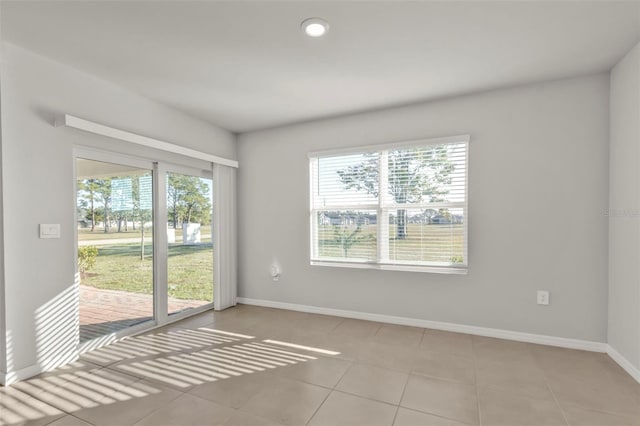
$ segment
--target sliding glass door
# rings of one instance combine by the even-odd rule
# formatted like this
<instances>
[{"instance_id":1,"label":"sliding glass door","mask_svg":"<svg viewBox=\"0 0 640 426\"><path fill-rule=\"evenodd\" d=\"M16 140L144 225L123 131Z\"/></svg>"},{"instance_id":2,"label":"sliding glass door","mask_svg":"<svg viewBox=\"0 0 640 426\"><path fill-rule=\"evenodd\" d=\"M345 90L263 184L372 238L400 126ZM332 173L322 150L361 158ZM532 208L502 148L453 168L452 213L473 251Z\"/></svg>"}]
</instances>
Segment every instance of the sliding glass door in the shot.
<instances>
[{"instance_id":1,"label":"sliding glass door","mask_svg":"<svg viewBox=\"0 0 640 426\"><path fill-rule=\"evenodd\" d=\"M76 157L76 193L78 228L77 235L79 290L80 301L79 305L80 339L81 343L126 329L153 320L155 316L154 303L153 225L154 221L153 171L151 163L128 161L124 164Z\"/></svg>"},{"instance_id":2,"label":"sliding glass door","mask_svg":"<svg viewBox=\"0 0 640 426\"><path fill-rule=\"evenodd\" d=\"M77 248L78 260L80 343L92 347L113 337L118 337L156 325L165 323L213 307L214 289L214 257L212 231L213 203L212 171L152 162L99 151L77 149L76 160Z\"/></svg>"},{"instance_id":3,"label":"sliding glass door","mask_svg":"<svg viewBox=\"0 0 640 426\"><path fill-rule=\"evenodd\" d=\"M212 227L212 178L198 175L197 171L186 173L166 172L167 248L167 306L169 316L213 304L213 260Z\"/></svg>"}]
</instances>

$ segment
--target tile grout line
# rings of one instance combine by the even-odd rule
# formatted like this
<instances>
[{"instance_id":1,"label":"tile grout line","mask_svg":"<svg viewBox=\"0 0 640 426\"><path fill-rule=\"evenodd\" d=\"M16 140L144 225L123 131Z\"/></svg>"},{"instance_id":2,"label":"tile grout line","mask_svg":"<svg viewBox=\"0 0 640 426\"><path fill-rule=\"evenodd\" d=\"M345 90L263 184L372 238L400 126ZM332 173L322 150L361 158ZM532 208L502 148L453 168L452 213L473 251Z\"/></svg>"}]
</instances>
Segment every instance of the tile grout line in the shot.
<instances>
[{"instance_id":1,"label":"tile grout line","mask_svg":"<svg viewBox=\"0 0 640 426\"><path fill-rule=\"evenodd\" d=\"M550 385L547 380L546 373L545 374L545 381L548 389L552 395L554 400L554 401L559 409L562 416L567 426L570 426L570 424L566 417L564 410L558 400Z\"/></svg>"},{"instance_id":2,"label":"tile grout line","mask_svg":"<svg viewBox=\"0 0 640 426\"><path fill-rule=\"evenodd\" d=\"M350 392L345 390L338 389L336 388L342 380L348 373L358 362L353 361L349 367L342 375L340 378L332 388L330 388L330 391L325 400L334 392L345 394L377 403L379 403L396 407L396 412L395 412L393 421L394 421L400 406L400 402L402 398L402 394L398 403L399 404L394 404L387 401L384 401ZM318 408L314 413L309 420L309 422L325 402L323 401ZM410 374L404 373L408 376ZM376 368L382 368L381 366ZM406 381L405 386L406 388ZM404 387L403 392L404 394Z\"/></svg>"},{"instance_id":3,"label":"tile grout line","mask_svg":"<svg viewBox=\"0 0 640 426\"><path fill-rule=\"evenodd\" d=\"M359 395L349 391L337 389L335 389L331 391L334 392L341 393L343 394L356 397L361 399L382 404L396 407L400 405L386 401L384 401L370 397L366 396Z\"/></svg>"},{"instance_id":4,"label":"tile grout line","mask_svg":"<svg viewBox=\"0 0 640 426\"><path fill-rule=\"evenodd\" d=\"M324 404L327 400L329 397L334 391L333 389L329 389L329 392L328 390L327 394L322 401L314 411L307 421L303 424L305 425L308 425Z\"/></svg>"},{"instance_id":5,"label":"tile grout line","mask_svg":"<svg viewBox=\"0 0 640 426\"><path fill-rule=\"evenodd\" d=\"M393 426L395 423L397 418L398 412L399 414L400 405L396 405L398 406L395 406L395 412L393 418L391 422L391 426Z\"/></svg>"},{"instance_id":6,"label":"tile grout line","mask_svg":"<svg viewBox=\"0 0 640 426\"><path fill-rule=\"evenodd\" d=\"M424 341L425 336L426 332L426 328L423 328L423 329L420 341L418 345L418 348L421 348Z\"/></svg>"},{"instance_id":7,"label":"tile grout line","mask_svg":"<svg viewBox=\"0 0 640 426\"><path fill-rule=\"evenodd\" d=\"M407 380L406 378L405 383L401 394L399 400L395 415L393 420L392 425L395 424L396 419L398 414L401 407L402 402L404 398L408 383L411 377L411 373L410 371L407 375ZM424 337L424 333L423 331L423 335Z\"/></svg>"},{"instance_id":8,"label":"tile grout line","mask_svg":"<svg viewBox=\"0 0 640 426\"><path fill-rule=\"evenodd\" d=\"M179 394L174 398L172 398L168 401L166 401L165 405L156 408L152 410L144 416L133 423L134 426L139 423L143 420L149 417L158 411L164 408L178 399L188 394L187 392L184 392L174 388L163 385L159 385L171 390L169 391L174 391ZM141 379L133 384L136 384L142 381L145 381L152 384L155 382L144 379ZM191 396L196 396L194 395L188 395Z\"/></svg>"},{"instance_id":9,"label":"tile grout line","mask_svg":"<svg viewBox=\"0 0 640 426\"><path fill-rule=\"evenodd\" d=\"M564 402L564 405L575 408L585 411L593 412L607 415L620 417L637 416L637 413L626 412L616 411L611 411L604 409L599 409L592 407L588 407L576 402ZM566 418L565 411L556 395L548 382L547 375L546 371L543 368L543 373L545 377L545 381L548 389L552 395L562 414L567 424L567 425L571 426L571 424Z\"/></svg>"},{"instance_id":10,"label":"tile grout line","mask_svg":"<svg viewBox=\"0 0 640 426\"><path fill-rule=\"evenodd\" d=\"M461 380L436 376L418 371L414 369L409 374L437 381L450 383L455 384L465 385L472 386L476 384L475 379L475 371L474 374L474 383L466 382ZM474 368L475 370L475 365Z\"/></svg>"},{"instance_id":11,"label":"tile grout line","mask_svg":"<svg viewBox=\"0 0 640 426\"><path fill-rule=\"evenodd\" d=\"M549 382L549 379L547 371L543 366L535 352L533 354L536 366L539 367L542 372L544 378L545 384L552 396L554 401L559 409L564 421L566 425L571 426L567 418L563 408L556 396Z\"/></svg>"},{"instance_id":12,"label":"tile grout line","mask_svg":"<svg viewBox=\"0 0 640 426\"><path fill-rule=\"evenodd\" d=\"M477 370L478 366L478 361L476 351L476 346L475 339L471 336L471 342L473 359L474 373L475 384L476 396L476 402L478 418L479 425L482 426L483 422L482 421L482 416L480 406L480 393L478 379L478 374Z\"/></svg>"},{"instance_id":13,"label":"tile grout line","mask_svg":"<svg viewBox=\"0 0 640 426\"><path fill-rule=\"evenodd\" d=\"M343 379L353 367L356 363L354 360L352 363L351 361L349 366L340 377L336 382L331 389L334 390L336 390L336 388Z\"/></svg>"},{"instance_id":14,"label":"tile grout line","mask_svg":"<svg viewBox=\"0 0 640 426\"><path fill-rule=\"evenodd\" d=\"M95 426L95 424L86 420L82 419L81 418L76 416L72 414L68 414L71 416L89 425L94 426Z\"/></svg>"},{"instance_id":15,"label":"tile grout line","mask_svg":"<svg viewBox=\"0 0 640 426\"><path fill-rule=\"evenodd\" d=\"M341 318L336 325L332 328L326 333L327 335L331 333L337 329L346 319L345 318Z\"/></svg>"},{"instance_id":16,"label":"tile grout line","mask_svg":"<svg viewBox=\"0 0 640 426\"><path fill-rule=\"evenodd\" d=\"M402 408L411 411L423 414L426 414L430 416L436 417L447 420L465 424L467 424L458 419L447 417L441 414L425 411L416 408L412 408L406 407L401 405L406 389L409 380L413 374L409 373L407 378L407 382L405 384L405 388L404 388L400 399L400 403L398 405L398 412L400 408ZM453 382L459 384L459 382ZM423 377L428 377L426 376L420 376ZM427 378L432 378L431 376ZM377 401L380 402L382 401Z\"/></svg>"}]
</instances>

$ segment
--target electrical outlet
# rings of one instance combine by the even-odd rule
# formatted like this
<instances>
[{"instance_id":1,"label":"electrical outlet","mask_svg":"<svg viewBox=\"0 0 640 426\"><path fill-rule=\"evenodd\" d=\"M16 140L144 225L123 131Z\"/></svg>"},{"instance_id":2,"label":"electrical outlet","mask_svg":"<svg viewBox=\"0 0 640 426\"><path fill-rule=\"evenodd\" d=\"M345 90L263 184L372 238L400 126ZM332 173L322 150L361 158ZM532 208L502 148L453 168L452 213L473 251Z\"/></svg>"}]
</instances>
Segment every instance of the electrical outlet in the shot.
<instances>
[{"instance_id":1,"label":"electrical outlet","mask_svg":"<svg viewBox=\"0 0 640 426\"><path fill-rule=\"evenodd\" d=\"M537 304L542 305L549 305L550 296L549 295L549 291L547 291L541 290L537 292Z\"/></svg>"},{"instance_id":2,"label":"electrical outlet","mask_svg":"<svg viewBox=\"0 0 640 426\"><path fill-rule=\"evenodd\" d=\"M273 280L274 281L278 281L280 277L281 273L281 272L280 268L278 264L274 263L271 267L271 276Z\"/></svg>"}]
</instances>

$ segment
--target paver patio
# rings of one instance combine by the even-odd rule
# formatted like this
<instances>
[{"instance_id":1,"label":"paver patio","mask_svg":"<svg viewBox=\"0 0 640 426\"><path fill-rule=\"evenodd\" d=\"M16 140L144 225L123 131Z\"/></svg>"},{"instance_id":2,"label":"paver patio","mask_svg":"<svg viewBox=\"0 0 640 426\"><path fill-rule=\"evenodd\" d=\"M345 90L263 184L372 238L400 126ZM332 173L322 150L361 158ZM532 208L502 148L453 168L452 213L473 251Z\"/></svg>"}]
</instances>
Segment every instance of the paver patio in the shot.
<instances>
[{"instance_id":1,"label":"paver patio","mask_svg":"<svg viewBox=\"0 0 640 426\"><path fill-rule=\"evenodd\" d=\"M106 290L80 284L80 341L82 342L150 320L153 316L153 295L134 293L115 290ZM169 312L173 313L202 306L210 302L199 300L188 300L168 298Z\"/></svg>"}]
</instances>

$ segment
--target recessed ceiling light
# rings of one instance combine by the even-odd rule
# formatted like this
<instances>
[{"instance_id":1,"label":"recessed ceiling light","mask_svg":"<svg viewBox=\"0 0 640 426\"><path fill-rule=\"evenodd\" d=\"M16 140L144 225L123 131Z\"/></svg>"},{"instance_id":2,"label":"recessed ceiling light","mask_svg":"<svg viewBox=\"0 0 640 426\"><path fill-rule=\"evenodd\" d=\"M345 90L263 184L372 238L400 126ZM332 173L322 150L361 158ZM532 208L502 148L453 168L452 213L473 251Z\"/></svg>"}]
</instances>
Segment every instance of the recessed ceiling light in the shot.
<instances>
[{"instance_id":1,"label":"recessed ceiling light","mask_svg":"<svg viewBox=\"0 0 640 426\"><path fill-rule=\"evenodd\" d=\"M324 20L320 18L308 18L301 23L301 27L305 34L311 37L320 37L327 33L329 29L329 24Z\"/></svg>"}]
</instances>

